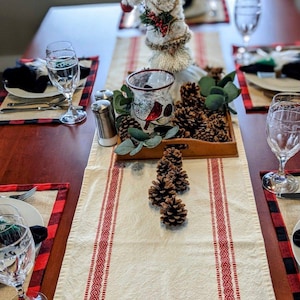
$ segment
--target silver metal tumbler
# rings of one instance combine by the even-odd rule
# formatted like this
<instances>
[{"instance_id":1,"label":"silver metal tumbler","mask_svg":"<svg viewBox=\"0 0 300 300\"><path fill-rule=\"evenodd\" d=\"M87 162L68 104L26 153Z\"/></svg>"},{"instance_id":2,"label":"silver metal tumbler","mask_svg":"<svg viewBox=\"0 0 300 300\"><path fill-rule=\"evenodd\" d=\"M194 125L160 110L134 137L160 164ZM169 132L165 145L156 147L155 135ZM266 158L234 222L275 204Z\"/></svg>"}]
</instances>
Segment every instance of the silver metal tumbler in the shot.
<instances>
[{"instance_id":1,"label":"silver metal tumbler","mask_svg":"<svg viewBox=\"0 0 300 300\"><path fill-rule=\"evenodd\" d=\"M117 142L117 134L114 122L114 118L113 115L111 102L108 100L99 100L92 103L91 107L95 117L96 124L98 136L98 143L102 146L112 146L116 144Z\"/></svg>"}]
</instances>

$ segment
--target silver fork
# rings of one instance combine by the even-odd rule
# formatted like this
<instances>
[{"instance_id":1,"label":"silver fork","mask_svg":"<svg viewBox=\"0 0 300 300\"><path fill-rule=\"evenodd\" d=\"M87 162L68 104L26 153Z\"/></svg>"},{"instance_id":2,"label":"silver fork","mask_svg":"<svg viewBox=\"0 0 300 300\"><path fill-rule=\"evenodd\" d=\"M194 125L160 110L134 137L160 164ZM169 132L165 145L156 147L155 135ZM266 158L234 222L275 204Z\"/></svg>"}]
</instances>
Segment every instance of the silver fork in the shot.
<instances>
[{"instance_id":1,"label":"silver fork","mask_svg":"<svg viewBox=\"0 0 300 300\"><path fill-rule=\"evenodd\" d=\"M33 187L33 188L29 190L24 193L16 195L0 195L0 198L11 198L15 199L22 200L22 201L32 196L35 192L37 188L38 187Z\"/></svg>"}]
</instances>

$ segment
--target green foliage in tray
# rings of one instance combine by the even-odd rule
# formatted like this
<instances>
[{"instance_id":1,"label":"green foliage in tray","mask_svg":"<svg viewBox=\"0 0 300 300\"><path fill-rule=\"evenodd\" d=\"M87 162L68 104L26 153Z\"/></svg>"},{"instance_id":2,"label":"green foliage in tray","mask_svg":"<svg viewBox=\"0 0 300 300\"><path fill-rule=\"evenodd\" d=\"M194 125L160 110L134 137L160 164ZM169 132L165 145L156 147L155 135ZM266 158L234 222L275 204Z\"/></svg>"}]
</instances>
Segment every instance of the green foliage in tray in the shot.
<instances>
[{"instance_id":1,"label":"green foliage in tray","mask_svg":"<svg viewBox=\"0 0 300 300\"><path fill-rule=\"evenodd\" d=\"M210 76L205 76L200 79L198 83L200 87L201 95L206 97L205 104L207 108L212 110L216 110L224 106L227 110L228 108L232 113L236 114L236 111L231 108L228 104L239 96L241 91L233 82L236 74L235 70L225 76L220 80L218 81Z\"/></svg>"}]
</instances>

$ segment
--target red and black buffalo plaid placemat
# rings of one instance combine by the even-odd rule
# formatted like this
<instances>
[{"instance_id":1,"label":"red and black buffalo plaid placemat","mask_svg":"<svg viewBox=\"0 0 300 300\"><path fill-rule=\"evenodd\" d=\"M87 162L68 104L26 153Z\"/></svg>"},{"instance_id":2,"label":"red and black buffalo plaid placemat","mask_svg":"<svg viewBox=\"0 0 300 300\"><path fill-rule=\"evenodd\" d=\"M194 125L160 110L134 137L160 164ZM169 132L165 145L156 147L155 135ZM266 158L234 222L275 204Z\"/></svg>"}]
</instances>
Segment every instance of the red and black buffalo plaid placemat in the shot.
<instances>
[{"instance_id":1,"label":"red and black buffalo plaid placemat","mask_svg":"<svg viewBox=\"0 0 300 300\"><path fill-rule=\"evenodd\" d=\"M84 86L80 101L78 105L83 106L84 110L86 108L89 102L90 98L93 88L96 77L99 64L99 58L100 57L97 56L93 57L88 57L80 58L86 60L91 60L91 63L90 72L86 80L85 86ZM9 124L13 125L24 124L32 124L57 123L61 123L59 119L47 118L39 119L38 117L37 119L17 120L2 120L0 121L0 125L5 125ZM7 91L6 91L2 89L0 91L0 105L4 100L7 95Z\"/></svg>"},{"instance_id":2,"label":"red and black buffalo plaid placemat","mask_svg":"<svg viewBox=\"0 0 300 300\"><path fill-rule=\"evenodd\" d=\"M28 290L32 290L39 291L40 289L44 274L48 261L50 254L54 241L56 233L60 220L62 214L64 209L68 191L69 189L69 183L44 183L40 184L18 184L0 185L0 192L6 192L25 191L30 189L36 186L38 191L57 190L57 195L53 205L51 213L47 227L48 233L47 239L42 242L40 250L35 263Z\"/></svg>"},{"instance_id":3,"label":"red and black buffalo plaid placemat","mask_svg":"<svg viewBox=\"0 0 300 300\"><path fill-rule=\"evenodd\" d=\"M265 200L266 199L272 220L276 234L280 251L285 268L287 278L294 300L300 300L300 279L298 271L297 263L294 257L288 232L287 231L286 226L277 201L276 195L264 189ZM291 172L289 173L299 176L300 174L300 169L299 171ZM266 173L265 171L261 173L261 177Z\"/></svg>"}]
</instances>

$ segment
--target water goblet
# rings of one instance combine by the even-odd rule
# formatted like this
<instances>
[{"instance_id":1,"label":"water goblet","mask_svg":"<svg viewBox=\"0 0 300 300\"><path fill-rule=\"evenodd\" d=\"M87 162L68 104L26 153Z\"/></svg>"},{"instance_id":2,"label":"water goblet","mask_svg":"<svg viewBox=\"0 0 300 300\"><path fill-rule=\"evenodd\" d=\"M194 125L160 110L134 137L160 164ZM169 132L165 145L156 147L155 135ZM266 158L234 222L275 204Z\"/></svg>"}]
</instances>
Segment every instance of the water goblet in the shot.
<instances>
[{"instance_id":1,"label":"water goblet","mask_svg":"<svg viewBox=\"0 0 300 300\"><path fill-rule=\"evenodd\" d=\"M269 108L266 124L267 141L273 153L275 154L279 161L279 166L278 171L269 172L263 176L262 183L264 188L280 197L284 193L292 193L298 190L299 186L299 183L295 177L285 171L285 166L288 160L300 150L300 94L294 93L293 94L287 93L280 93L274 96L272 103Z\"/></svg>"},{"instance_id":2,"label":"water goblet","mask_svg":"<svg viewBox=\"0 0 300 300\"><path fill-rule=\"evenodd\" d=\"M2 215L0 218L0 282L6 285L14 287L17 290L18 294L13 300L47 300L47 298L44 294L37 292L33 292L29 294L26 294L24 288L24 284L26 277L33 267L35 259L35 244L31 233L29 227L24 224L23 219L16 215Z\"/></svg>"},{"instance_id":3,"label":"water goblet","mask_svg":"<svg viewBox=\"0 0 300 300\"><path fill-rule=\"evenodd\" d=\"M238 63L244 65L250 64L252 56L248 51L248 46L251 36L256 29L258 25L261 12L261 0L236 0L234 8L234 15L235 25L240 34L242 35L243 39L244 46L238 49L237 60Z\"/></svg>"},{"instance_id":4,"label":"water goblet","mask_svg":"<svg viewBox=\"0 0 300 300\"><path fill-rule=\"evenodd\" d=\"M64 49L66 50L60 50L52 51L50 55L47 58L47 66L49 77L52 83L66 98L68 102L68 108L67 112L60 117L60 121L65 124L70 125L75 124L81 122L86 119L86 112L83 110L76 110L72 104L72 100L74 92L77 88L80 76L80 70L78 62L78 59L74 50Z\"/></svg>"},{"instance_id":5,"label":"water goblet","mask_svg":"<svg viewBox=\"0 0 300 300\"><path fill-rule=\"evenodd\" d=\"M74 49L71 42L69 41L56 41L49 43L46 47L46 58L48 58L51 53L51 52L61 50L74 50Z\"/></svg>"}]
</instances>

